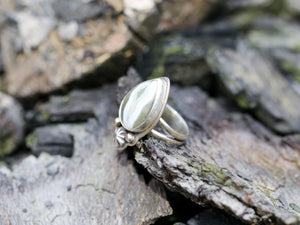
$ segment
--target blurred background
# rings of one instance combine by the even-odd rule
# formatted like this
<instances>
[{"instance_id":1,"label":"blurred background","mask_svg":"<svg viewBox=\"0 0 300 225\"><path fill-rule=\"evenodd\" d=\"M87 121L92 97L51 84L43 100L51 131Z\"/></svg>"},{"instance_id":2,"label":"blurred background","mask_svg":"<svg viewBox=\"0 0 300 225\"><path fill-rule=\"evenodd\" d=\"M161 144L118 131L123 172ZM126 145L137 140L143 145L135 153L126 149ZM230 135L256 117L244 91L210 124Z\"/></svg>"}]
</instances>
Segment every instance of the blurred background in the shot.
<instances>
[{"instance_id":1,"label":"blurred background","mask_svg":"<svg viewBox=\"0 0 300 225\"><path fill-rule=\"evenodd\" d=\"M81 123L107 112L97 104L107 101L109 94L115 96L116 82L122 75L135 73L143 79L168 76L173 84L186 87L197 86L213 99L221 99L230 102L232 110L247 114L263 125L273 135L283 137L291 134L299 149L300 117L300 0L294 0L0 0L0 155L3 166L11 167L29 155L39 156L42 152L69 157L73 156L74 144L73 136L68 133L66 128L59 130L38 129L45 125L63 123ZM178 204L174 201L176 218L161 219L157 224L168 224L180 218L192 225L200 223L201 217L194 221L189 218L202 208L182 198ZM228 218L223 212L207 210L209 217ZM189 214L182 214L182 202L188 205ZM230 217L228 224L240 224ZM222 224L223 219L211 223ZM267 134L264 140L269 140ZM109 103L115 106L116 102ZM180 199L176 196L172 199Z\"/></svg>"},{"instance_id":2,"label":"blurred background","mask_svg":"<svg viewBox=\"0 0 300 225\"><path fill-rule=\"evenodd\" d=\"M0 49L0 91L20 100L25 110L32 110L37 102L47 100L52 94L64 94L74 89L89 89L113 82L126 73L129 67L134 66L143 80L167 75L173 83L199 86L211 96L226 96L241 108L249 112L277 133L284 134L299 132L300 128L299 116L300 106L299 100L300 88L300 31L299 27L300 3L296 0L229 0L223 1L211 0L75 0L0 0L0 32L1 36Z\"/></svg>"},{"instance_id":3,"label":"blurred background","mask_svg":"<svg viewBox=\"0 0 300 225\"><path fill-rule=\"evenodd\" d=\"M188 1L178 0L72 0L1 0L0 5L1 56L0 61L1 80L0 85L2 91L17 97L26 98L42 94L47 94L57 90L67 89L74 84L78 87L89 87L116 80L119 76L124 74L130 65L137 64L143 77L165 75L182 84L198 84L206 86L208 81L205 77L211 70L211 66L207 66L205 54L212 47L227 45L232 48L240 41L267 55L277 69L281 70L285 77L293 84L293 88L299 92L299 47L300 43L299 18L300 7L298 0L228 0L224 1L212 0L192 0ZM141 59L141 53L152 52ZM175 68L178 63L182 64L181 68ZM157 38L157 35L166 36L166 38Z\"/></svg>"}]
</instances>

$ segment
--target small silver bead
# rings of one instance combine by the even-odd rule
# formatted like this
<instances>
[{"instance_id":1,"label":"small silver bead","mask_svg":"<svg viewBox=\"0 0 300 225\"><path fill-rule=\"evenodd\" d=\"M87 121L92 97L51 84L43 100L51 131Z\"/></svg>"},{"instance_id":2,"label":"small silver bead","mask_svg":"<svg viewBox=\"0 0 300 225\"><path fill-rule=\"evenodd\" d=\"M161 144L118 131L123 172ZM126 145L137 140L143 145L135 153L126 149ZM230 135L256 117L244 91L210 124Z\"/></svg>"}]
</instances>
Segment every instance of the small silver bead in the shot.
<instances>
[{"instance_id":1,"label":"small silver bead","mask_svg":"<svg viewBox=\"0 0 300 225\"><path fill-rule=\"evenodd\" d=\"M116 126L120 126L121 124L120 119L119 118L115 118L115 124Z\"/></svg>"},{"instance_id":2,"label":"small silver bead","mask_svg":"<svg viewBox=\"0 0 300 225\"><path fill-rule=\"evenodd\" d=\"M125 136L126 141L130 143L130 142L134 141L135 137L132 133L127 133L126 138Z\"/></svg>"}]
</instances>

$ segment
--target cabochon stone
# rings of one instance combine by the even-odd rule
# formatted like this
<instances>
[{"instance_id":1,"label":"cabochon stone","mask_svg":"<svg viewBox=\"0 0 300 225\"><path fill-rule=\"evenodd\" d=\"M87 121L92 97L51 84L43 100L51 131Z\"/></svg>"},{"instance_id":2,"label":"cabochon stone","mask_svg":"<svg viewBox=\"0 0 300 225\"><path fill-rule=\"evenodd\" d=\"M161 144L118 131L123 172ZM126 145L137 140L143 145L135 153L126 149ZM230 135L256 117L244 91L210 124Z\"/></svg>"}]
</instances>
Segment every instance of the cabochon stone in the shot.
<instances>
[{"instance_id":1,"label":"cabochon stone","mask_svg":"<svg viewBox=\"0 0 300 225\"><path fill-rule=\"evenodd\" d=\"M122 124L127 130L135 132L139 132L147 129L152 123L151 119L155 120L156 117L148 117L153 111L155 115L157 112L162 110L163 104L158 103L157 101L162 101L167 93L164 87L168 83L162 78L158 78L152 80L146 81L138 85L129 92L124 98L121 104L120 109L119 116ZM146 121L147 125L144 126Z\"/></svg>"}]
</instances>

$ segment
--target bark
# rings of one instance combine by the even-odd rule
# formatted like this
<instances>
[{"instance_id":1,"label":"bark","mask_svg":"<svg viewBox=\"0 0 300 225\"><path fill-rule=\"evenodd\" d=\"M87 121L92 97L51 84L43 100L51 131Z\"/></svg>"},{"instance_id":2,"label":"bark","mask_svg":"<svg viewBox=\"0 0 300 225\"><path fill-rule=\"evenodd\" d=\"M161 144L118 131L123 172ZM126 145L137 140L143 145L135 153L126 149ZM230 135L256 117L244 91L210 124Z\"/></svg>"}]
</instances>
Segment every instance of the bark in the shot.
<instances>
[{"instance_id":1,"label":"bark","mask_svg":"<svg viewBox=\"0 0 300 225\"><path fill-rule=\"evenodd\" d=\"M129 158L127 153L115 151L113 140L114 120L117 110L117 106L114 101L116 85L110 85L97 90L103 94L96 105L99 110L94 117L83 123L69 124L64 123L52 125L47 125L37 129L34 133L27 138L27 144L39 151L54 149L64 150L74 145L72 158L67 158L60 156L54 156L44 153L37 157L31 155L24 158L17 163L12 164L10 169L5 166L0 166L0 209L1 213L0 224L88 224L150 224L158 218L172 213L172 209L166 199L163 186L152 178L147 184L142 174L137 173L134 160ZM95 91L86 91L84 95L88 99L93 99ZM78 93L75 97L80 98ZM60 99L65 101L65 97Z\"/></svg>"},{"instance_id":2,"label":"bark","mask_svg":"<svg viewBox=\"0 0 300 225\"><path fill-rule=\"evenodd\" d=\"M170 146L153 138L145 139L142 149L136 151L135 157L138 163L142 164L152 175L165 184L169 189L180 193L199 204L209 204L224 210L234 215L243 221L250 224L263 222L267 224L296 224L300 223L299 210L300 183L299 176L300 156L299 147L296 142L297 138L280 137L270 131L250 116L237 110L231 103L223 99L212 99L197 87L182 88L172 86L169 101L187 121L190 128L190 134L184 145L179 147Z\"/></svg>"},{"instance_id":3,"label":"bark","mask_svg":"<svg viewBox=\"0 0 300 225\"><path fill-rule=\"evenodd\" d=\"M43 109L48 108L48 118L60 118L53 120L47 119L45 123L57 123L38 128L35 133L53 134L55 130L63 135L59 138L51 134L45 141L43 135L31 135L27 140L28 146L35 146L42 151L45 145L48 149L69 146L74 146L72 158L53 156L43 153L37 158L30 156L11 166L11 171L6 167L1 167L1 202L2 221L10 220L11 224L33 223L39 221L43 224L87 223L91 224L95 223L114 224L118 221L122 224L148 224L162 216L170 215L172 211L167 201L162 187L155 180L146 185L144 178L138 174L133 162L127 158L132 148L120 153L115 151L113 143L113 124L118 110L115 101L115 90L118 89L117 98L119 102L126 92L140 80L134 70L130 70L130 75L119 80L119 86L108 85L96 90L76 91L67 96L53 98L48 104L41 107ZM223 98L212 99L197 87L182 88L172 85L169 102L186 120L190 128L190 135L185 144L179 147L170 146L154 138L145 138L141 149L135 149L135 159L168 188L181 194L201 205L212 205L228 212L246 223L287 224L299 224L299 201L300 191L299 170L300 164L299 135L280 137L270 131L250 116L242 112ZM81 123L75 122L83 112L77 111L79 102L84 102L87 106L85 115L81 121L88 121ZM43 145L32 145L39 142Z\"/></svg>"}]
</instances>

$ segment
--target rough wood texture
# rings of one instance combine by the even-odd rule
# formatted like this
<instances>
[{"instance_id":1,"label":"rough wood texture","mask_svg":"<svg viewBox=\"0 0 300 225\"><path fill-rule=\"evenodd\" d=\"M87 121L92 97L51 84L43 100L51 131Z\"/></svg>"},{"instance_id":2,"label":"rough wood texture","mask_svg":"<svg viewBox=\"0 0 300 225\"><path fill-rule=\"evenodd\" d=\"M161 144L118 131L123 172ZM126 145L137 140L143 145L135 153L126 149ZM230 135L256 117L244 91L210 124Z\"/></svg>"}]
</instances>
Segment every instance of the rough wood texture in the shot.
<instances>
[{"instance_id":1,"label":"rough wood texture","mask_svg":"<svg viewBox=\"0 0 300 225\"><path fill-rule=\"evenodd\" d=\"M144 141L143 149L135 154L136 160L169 188L182 194L200 204L208 203L229 212L248 223L257 223L262 221L268 224L296 224L300 222L299 213L300 179L299 175L300 159L298 135L279 138L246 114L243 114L223 99L211 99L197 87L181 88L174 86L171 90L169 102L184 116L190 127L190 135L185 145L178 148L170 146L151 138ZM50 133L55 129L74 138L74 151L71 159L43 154L37 158L30 156L12 166L12 170L1 166L1 189L0 206L2 223L9 221L13 224L32 224L37 221L43 224L78 224L82 223L97 224L104 221L104 224L114 224L119 220L119 224L148 224L157 218L171 213L171 209L164 197L163 189L156 183L152 186L152 181L147 185L142 177L137 174L132 161L128 160L126 153L116 153L113 144L113 120L117 113L117 106L111 103L115 101L115 84L96 90L77 92L68 96L58 98L47 106L50 112L54 113L61 119L47 122L70 122L66 115L69 110L70 116L75 115L78 104L77 98L93 106L88 108L89 119L85 116L86 123L74 125L65 124L46 126L42 128ZM119 101L129 87L139 81L135 72L131 69L130 76L119 80ZM34 143L39 136L33 136L26 141ZM47 141L47 147L56 146L57 142ZM99 102L95 101L95 96L99 96Z\"/></svg>"},{"instance_id":2,"label":"rough wood texture","mask_svg":"<svg viewBox=\"0 0 300 225\"><path fill-rule=\"evenodd\" d=\"M289 139L290 143L286 144L285 138L278 137L249 116L238 111L222 99L216 100L211 99L197 87L181 88L172 86L169 102L183 115L190 127L190 135L185 145L177 148L168 145L155 139L145 139L142 150L136 152L136 160L146 168L154 176L161 181L170 189L181 193L199 204L208 203L227 211L249 224L263 222L267 224L300 224L299 208L300 196L300 178L299 174L300 160L300 153L296 145L295 139Z\"/></svg>"},{"instance_id":3,"label":"rough wood texture","mask_svg":"<svg viewBox=\"0 0 300 225\"><path fill-rule=\"evenodd\" d=\"M117 111L117 105L114 103L116 85L102 87L99 91L103 94L96 106L98 110L95 117L83 124L62 124L42 127L43 133L49 133L62 132L73 137L74 143L73 157L69 158L58 156L53 156L43 153L37 158L33 156L28 156L20 162L13 164L11 170L4 166L0 166L0 224L16 224L20 225L43 224L130 224L150 224L158 218L173 213L165 196L163 186L153 179L147 184L144 179L136 170L133 160L128 159L128 154L117 152L113 144L114 117ZM41 143L43 135L32 135L26 141ZM59 143L56 137L51 141L51 135L48 135L47 148L51 147L51 142L56 149ZM86 98L88 94L93 100L95 91L85 92ZM60 143L63 148L65 143Z\"/></svg>"}]
</instances>

